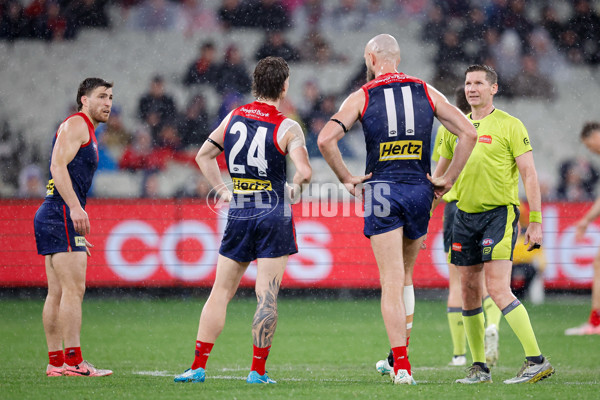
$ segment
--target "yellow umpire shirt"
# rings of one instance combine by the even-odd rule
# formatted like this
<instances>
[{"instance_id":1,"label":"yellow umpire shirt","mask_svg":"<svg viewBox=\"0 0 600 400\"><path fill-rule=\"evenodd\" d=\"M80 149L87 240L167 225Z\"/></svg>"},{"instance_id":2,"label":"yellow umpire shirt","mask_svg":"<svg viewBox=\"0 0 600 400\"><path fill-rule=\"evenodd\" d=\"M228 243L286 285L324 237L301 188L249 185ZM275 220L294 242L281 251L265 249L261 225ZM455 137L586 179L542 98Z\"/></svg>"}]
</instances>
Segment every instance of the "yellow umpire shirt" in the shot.
<instances>
[{"instance_id":1,"label":"yellow umpire shirt","mask_svg":"<svg viewBox=\"0 0 600 400\"><path fill-rule=\"evenodd\" d=\"M463 170L456 183L458 200L457 207L464 212L477 213L512 204L519 205L518 188L519 174L515 158L527 152L532 150L527 131L522 122L518 119L501 110L496 109L481 120L471 120L471 114L467 115L478 132L478 140ZM440 155L451 160L458 138L448 132L443 138L439 151Z\"/></svg>"}]
</instances>

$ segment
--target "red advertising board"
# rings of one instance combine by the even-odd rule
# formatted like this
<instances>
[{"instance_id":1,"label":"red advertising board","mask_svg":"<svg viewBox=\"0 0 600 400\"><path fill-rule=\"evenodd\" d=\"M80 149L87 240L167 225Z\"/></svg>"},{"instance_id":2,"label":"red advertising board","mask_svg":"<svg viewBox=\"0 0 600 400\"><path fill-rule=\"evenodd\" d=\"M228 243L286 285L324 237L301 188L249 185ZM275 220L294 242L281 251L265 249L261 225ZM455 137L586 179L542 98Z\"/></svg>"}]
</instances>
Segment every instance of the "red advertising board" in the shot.
<instances>
[{"instance_id":1,"label":"red advertising board","mask_svg":"<svg viewBox=\"0 0 600 400\"><path fill-rule=\"evenodd\" d=\"M200 200L105 200L91 199L86 209L91 219L91 233L87 238L94 246L88 263L87 282L88 287L157 287L210 286L213 282L217 257L225 219ZM293 205L299 253L290 257L282 285L288 288L379 288L379 277L369 241L362 233L363 224L359 204L315 202ZM548 203L543 207L544 225L545 286L553 288L590 288L593 274L592 261L600 244L600 225L591 225L583 242L577 243L574 238L574 223L592 204ZM2 241L0 272L0 287L46 286L43 257L36 254L33 226L33 217L41 201L6 200L0 202L0 237ZM414 281L416 287L447 287L447 269L442 245L441 222L442 208L438 207L431 221L426 250L420 252L415 268ZM242 286L252 286L256 275L256 266L253 262L242 279Z\"/></svg>"}]
</instances>

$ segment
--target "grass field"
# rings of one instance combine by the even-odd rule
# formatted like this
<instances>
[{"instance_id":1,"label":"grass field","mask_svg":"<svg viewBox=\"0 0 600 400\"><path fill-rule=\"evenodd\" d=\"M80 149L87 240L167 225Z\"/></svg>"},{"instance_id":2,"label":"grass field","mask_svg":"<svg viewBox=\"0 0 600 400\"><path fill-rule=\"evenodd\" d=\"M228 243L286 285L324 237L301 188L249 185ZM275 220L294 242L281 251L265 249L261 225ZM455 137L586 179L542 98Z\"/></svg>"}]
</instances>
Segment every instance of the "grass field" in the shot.
<instances>
[{"instance_id":1,"label":"grass field","mask_svg":"<svg viewBox=\"0 0 600 400\"><path fill-rule=\"evenodd\" d=\"M115 373L110 377L94 379L64 377L47 378L44 373L47 362L46 346L41 319L42 300L0 300L0 399L68 399L241 399L250 398L337 399L384 399L406 396L410 399L530 398L539 399L600 399L600 337L564 337L564 329L584 322L589 311L589 298L565 299L550 299L542 306L527 305L542 350L550 359L558 372L551 378L534 385L503 385L502 380L513 376L519 370L524 358L520 345L504 320L500 325L500 365L492 370L494 383L489 385L459 386L451 382L465 375L463 368L447 367L451 353L444 301L417 301L415 323L411 338L410 355L417 386L396 386L374 371L375 362L387 355L388 345L377 299L356 300L280 299L278 328L267 365L269 375L279 383L270 386L247 385L245 381L251 361L251 324L255 303L252 298L235 299L230 305L227 324L212 353L207 366L207 381L202 384L174 384L173 377L191 365L198 319L204 298L190 298L185 300L85 299L82 337L84 357L101 368L112 368Z\"/></svg>"}]
</instances>

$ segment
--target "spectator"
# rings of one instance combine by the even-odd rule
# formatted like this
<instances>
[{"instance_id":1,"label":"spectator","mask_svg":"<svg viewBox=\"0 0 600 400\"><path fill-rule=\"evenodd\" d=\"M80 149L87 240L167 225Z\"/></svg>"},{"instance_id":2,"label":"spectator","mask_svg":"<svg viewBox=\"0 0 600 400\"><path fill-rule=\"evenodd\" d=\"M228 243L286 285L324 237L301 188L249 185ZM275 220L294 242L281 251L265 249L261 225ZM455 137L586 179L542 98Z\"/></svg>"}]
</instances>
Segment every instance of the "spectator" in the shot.
<instances>
[{"instance_id":1,"label":"spectator","mask_svg":"<svg viewBox=\"0 0 600 400\"><path fill-rule=\"evenodd\" d=\"M563 30L563 24L559 21L556 10L553 6L548 4L541 8L541 19L540 23L543 28L547 31L554 42L554 46L559 46L561 42L561 37Z\"/></svg>"},{"instance_id":2,"label":"spectator","mask_svg":"<svg viewBox=\"0 0 600 400\"><path fill-rule=\"evenodd\" d=\"M196 147L196 151L204 142L210 133L210 123L204 97L198 94L191 99L187 106L184 114L180 116L178 128L181 138L181 144L183 148Z\"/></svg>"},{"instance_id":3,"label":"spectator","mask_svg":"<svg viewBox=\"0 0 600 400\"><path fill-rule=\"evenodd\" d=\"M2 15L0 21L0 38L5 39L11 42L18 38L24 37L26 35L27 25L23 7L18 1L9 1L6 7L6 11Z\"/></svg>"},{"instance_id":4,"label":"spectator","mask_svg":"<svg viewBox=\"0 0 600 400\"><path fill-rule=\"evenodd\" d=\"M445 31L448 29L448 25L442 6L438 4L433 4L428 11L426 23L424 25L421 32L421 38L426 42L434 44L437 44L441 42Z\"/></svg>"},{"instance_id":5,"label":"spectator","mask_svg":"<svg viewBox=\"0 0 600 400\"><path fill-rule=\"evenodd\" d=\"M19 182L18 197L23 198L43 198L46 193L46 189L41 168L37 165L31 164L23 168L19 174Z\"/></svg>"},{"instance_id":6,"label":"spectator","mask_svg":"<svg viewBox=\"0 0 600 400\"><path fill-rule=\"evenodd\" d=\"M109 20L106 11L107 2L102 0L83 0L71 2L65 11L67 12L69 25L68 28L67 37L71 38L75 37L81 28L109 28Z\"/></svg>"},{"instance_id":7,"label":"spectator","mask_svg":"<svg viewBox=\"0 0 600 400\"><path fill-rule=\"evenodd\" d=\"M133 141L125 150L119 162L119 167L130 171L147 170L160 170L166 168L167 159L171 155L167 152L155 149L152 143L152 137L148 128L144 127L137 130L134 136Z\"/></svg>"},{"instance_id":8,"label":"spectator","mask_svg":"<svg viewBox=\"0 0 600 400\"><path fill-rule=\"evenodd\" d=\"M169 121L163 124L159 132L158 139L158 146L163 150L167 150L174 155L178 150L182 149L182 141L176 126L173 122Z\"/></svg>"},{"instance_id":9,"label":"spectator","mask_svg":"<svg viewBox=\"0 0 600 400\"><path fill-rule=\"evenodd\" d=\"M600 16L592 9L588 0L577 0L575 3L575 14L568 20L565 34L574 38L574 42L569 43L572 50L577 50L579 54L577 58L594 66L600 62Z\"/></svg>"},{"instance_id":10,"label":"spectator","mask_svg":"<svg viewBox=\"0 0 600 400\"><path fill-rule=\"evenodd\" d=\"M534 56L530 55L526 55L521 58L522 66L522 71L518 74L513 86L514 90L514 95L518 97L530 98L534 98L542 100L547 99L553 99L555 96L553 83L548 78L541 73L538 67L538 64Z\"/></svg>"},{"instance_id":11,"label":"spectator","mask_svg":"<svg viewBox=\"0 0 600 400\"><path fill-rule=\"evenodd\" d=\"M121 107L113 105L109 119L106 123L99 126L97 131L97 135L102 137L107 146L118 158L121 154L126 146L132 141L132 135L125 126L122 117Z\"/></svg>"},{"instance_id":12,"label":"spectator","mask_svg":"<svg viewBox=\"0 0 600 400\"><path fill-rule=\"evenodd\" d=\"M133 27L139 29L147 31L169 30L174 29L177 12L175 5L171 2L166 0L148 0L135 7L132 13L131 22L133 23Z\"/></svg>"},{"instance_id":13,"label":"spectator","mask_svg":"<svg viewBox=\"0 0 600 400\"><path fill-rule=\"evenodd\" d=\"M246 20L247 25L253 27L268 31L282 31L290 28L290 19L280 0L255 0L248 3L248 7L245 8Z\"/></svg>"},{"instance_id":14,"label":"spectator","mask_svg":"<svg viewBox=\"0 0 600 400\"><path fill-rule=\"evenodd\" d=\"M45 34L47 40L56 41L64 40L68 38L67 32L67 28L68 22L61 11L61 7L59 3L55 1L50 1L47 7L47 11L44 22Z\"/></svg>"},{"instance_id":15,"label":"spectator","mask_svg":"<svg viewBox=\"0 0 600 400\"><path fill-rule=\"evenodd\" d=\"M198 57L190 64L184 77L183 84L207 84L216 85L219 78L219 70L216 61L216 49L214 43L211 41L206 41L201 45Z\"/></svg>"},{"instance_id":16,"label":"spectator","mask_svg":"<svg viewBox=\"0 0 600 400\"><path fill-rule=\"evenodd\" d=\"M509 0L508 7L505 13L502 22L502 29L507 30L507 29L514 30L518 35L521 43L521 47L527 51L529 46L528 41L529 36L533 29L533 23L526 17L525 0Z\"/></svg>"},{"instance_id":17,"label":"spectator","mask_svg":"<svg viewBox=\"0 0 600 400\"><path fill-rule=\"evenodd\" d=\"M482 9L475 6L468 14L468 21L460 32L460 41L461 45L464 49L466 56L470 63L481 63L485 56L486 51L485 36L487 29L485 15Z\"/></svg>"},{"instance_id":18,"label":"spectator","mask_svg":"<svg viewBox=\"0 0 600 400\"><path fill-rule=\"evenodd\" d=\"M347 60L344 56L333 52L329 43L318 31L310 31L302 41L302 46L300 49L300 56L303 61L319 64L325 64L343 62Z\"/></svg>"},{"instance_id":19,"label":"spectator","mask_svg":"<svg viewBox=\"0 0 600 400\"><path fill-rule=\"evenodd\" d=\"M268 56L281 57L287 62L293 62L301 60L300 59L299 51L286 41L282 31L271 31L266 33L265 41L257 51L255 58L258 61Z\"/></svg>"},{"instance_id":20,"label":"spectator","mask_svg":"<svg viewBox=\"0 0 600 400\"><path fill-rule=\"evenodd\" d=\"M246 18L244 10L241 5L239 0L222 0L222 4L218 11L218 18L221 25L223 29L228 30L232 28L237 28L242 27L246 25Z\"/></svg>"},{"instance_id":21,"label":"spectator","mask_svg":"<svg viewBox=\"0 0 600 400\"><path fill-rule=\"evenodd\" d=\"M568 74L568 70L565 58L557 49L549 34L544 27L540 27L535 30L532 33L529 40L531 48L531 54L535 57L541 74L552 79L554 81L557 79L564 79Z\"/></svg>"},{"instance_id":22,"label":"spectator","mask_svg":"<svg viewBox=\"0 0 600 400\"><path fill-rule=\"evenodd\" d=\"M216 15L213 8L205 5L204 0L182 0L180 5L177 11L175 25L177 29L182 31L184 36L188 38L192 37L194 33L199 31L204 32L216 31L219 26L217 22Z\"/></svg>"},{"instance_id":23,"label":"spectator","mask_svg":"<svg viewBox=\"0 0 600 400\"><path fill-rule=\"evenodd\" d=\"M217 90L222 94L234 91L243 94L247 94L250 92L252 81L243 61L241 53L236 45L232 43L226 50L223 63L218 69L218 73Z\"/></svg>"},{"instance_id":24,"label":"spectator","mask_svg":"<svg viewBox=\"0 0 600 400\"><path fill-rule=\"evenodd\" d=\"M308 80L303 83L303 100L300 106L300 117L306 126L310 125L314 113L316 113L320 109L320 105L322 101L322 97L321 90L316 80ZM320 132L320 129L315 132Z\"/></svg>"},{"instance_id":25,"label":"spectator","mask_svg":"<svg viewBox=\"0 0 600 400\"><path fill-rule=\"evenodd\" d=\"M462 79L462 75L458 73L462 63L466 62L466 56L463 49L460 44L459 35L455 30L449 29L444 34L442 43L440 45L435 61L436 71L433 84L437 89L443 93L453 93L455 87Z\"/></svg>"},{"instance_id":26,"label":"spectator","mask_svg":"<svg viewBox=\"0 0 600 400\"><path fill-rule=\"evenodd\" d=\"M595 167L587 160L581 157L575 159L564 161L559 168L559 174L560 180L557 189L557 200L568 201L576 201L580 202L593 200L595 196L594 190L600 176Z\"/></svg>"},{"instance_id":27,"label":"spectator","mask_svg":"<svg viewBox=\"0 0 600 400\"><path fill-rule=\"evenodd\" d=\"M174 120L177 114L175 104L173 98L165 93L163 76L157 75L151 80L150 90L139 101L138 115L141 120L149 126L152 130L153 137L156 139L159 131L164 123Z\"/></svg>"}]
</instances>

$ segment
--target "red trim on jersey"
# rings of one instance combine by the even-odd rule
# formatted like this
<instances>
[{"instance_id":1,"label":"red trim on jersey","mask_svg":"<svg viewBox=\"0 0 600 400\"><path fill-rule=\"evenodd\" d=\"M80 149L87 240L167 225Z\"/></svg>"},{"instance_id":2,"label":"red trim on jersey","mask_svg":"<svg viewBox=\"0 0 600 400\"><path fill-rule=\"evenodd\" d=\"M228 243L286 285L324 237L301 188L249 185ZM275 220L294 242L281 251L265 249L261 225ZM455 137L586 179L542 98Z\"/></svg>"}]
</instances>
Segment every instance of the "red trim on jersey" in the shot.
<instances>
[{"instance_id":1,"label":"red trim on jersey","mask_svg":"<svg viewBox=\"0 0 600 400\"><path fill-rule=\"evenodd\" d=\"M66 235L68 246L68 251L71 252L72 250L69 239L69 235L67 221L66 211L66 207L67 206L63 205L63 212L65 228Z\"/></svg>"},{"instance_id":2,"label":"red trim on jersey","mask_svg":"<svg viewBox=\"0 0 600 400\"><path fill-rule=\"evenodd\" d=\"M424 81L423 83L424 89L429 102L431 106L433 111L435 112L435 109L434 104L429 94L428 87L428 86Z\"/></svg>"},{"instance_id":3,"label":"red trim on jersey","mask_svg":"<svg viewBox=\"0 0 600 400\"><path fill-rule=\"evenodd\" d=\"M291 219L293 230L294 244L295 242L296 251L298 251L298 247L297 243L296 234L295 226L293 214L291 214ZM290 205L290 212L292 211Z\"/></svg>"},{"instance_id":4,"label":"red trim on jersey","mask_svg":"<svg viewBox=\"0 0 600 400\"><path fill-rule=\"evenodd\" d=\"M233 113L229 114L229 120L226 125L223 134L223 144L225 141L225 137L229 129L229 126L234 113L232 112Z\"/></svg>"},{"instance_id":5,"label":"red trim on jersey","mask_svg":"<svg viewBox=\"0 0 600 400\"><path fill-rule=\"evenodd\" d=\"M366 85L361 88L363 89L365 96L365 101L361 115L361 121L364 116L365 112L366 112L369 101L369 94L367 88L365 87Z\"/></svg>"},{"instance_id":6,"label":"red trim on jersey","mask_svg":"<svg viewBox=\"0 0 600 400\"><path fill-rule=\"evenodd\" d=\"M84 117L83 118L87 125L88 126L89 138L88 142L87 142L79 147L86 147L93 142L96 143L95 133L95 129L94 126L85 113L79 112L79 113L72 115L74 116L78 115L79 116Z\"/></svg>"}]
</instances>

